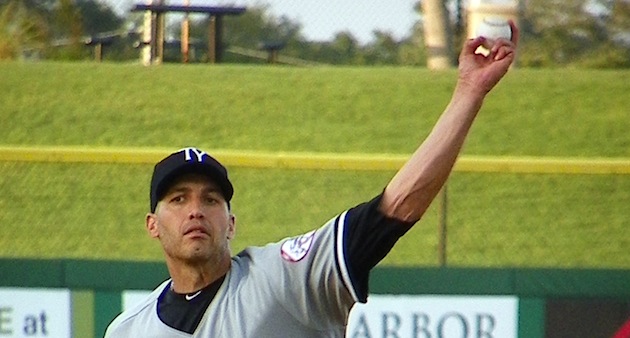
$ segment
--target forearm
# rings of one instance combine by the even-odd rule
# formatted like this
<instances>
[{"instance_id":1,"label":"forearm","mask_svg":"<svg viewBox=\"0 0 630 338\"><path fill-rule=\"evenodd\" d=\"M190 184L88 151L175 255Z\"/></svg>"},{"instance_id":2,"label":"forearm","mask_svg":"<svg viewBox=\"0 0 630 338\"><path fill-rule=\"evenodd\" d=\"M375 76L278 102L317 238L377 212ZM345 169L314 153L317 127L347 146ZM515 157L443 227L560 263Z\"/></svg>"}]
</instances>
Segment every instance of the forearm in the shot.
<instances>
[{"instance_id":1,"label":"forearm","mask_svg":"<svg viewBox=\"0 0 630 338\"><path fill-rule=\"evenodd\" d=\"M459 83L448 105L429 135L408 161L399 171L386 187L380 207L381 211L387 216L405 221L417 221L425 212L446 181L452 169L472 124L482 104L484 95L473 91Z\"/></svg>"}]
</instances>

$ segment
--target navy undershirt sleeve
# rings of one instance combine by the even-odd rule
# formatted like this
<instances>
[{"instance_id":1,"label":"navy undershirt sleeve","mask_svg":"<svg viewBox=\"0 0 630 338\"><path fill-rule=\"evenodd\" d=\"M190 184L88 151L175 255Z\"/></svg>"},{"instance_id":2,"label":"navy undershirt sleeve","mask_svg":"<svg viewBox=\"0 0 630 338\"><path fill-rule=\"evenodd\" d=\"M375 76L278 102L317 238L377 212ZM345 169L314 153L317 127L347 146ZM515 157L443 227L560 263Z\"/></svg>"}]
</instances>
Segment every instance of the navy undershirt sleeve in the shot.
<instances>
[{"instance_id":1,"label":"navy undershirt sleeve","mask_svg":"<svg viewBox=\"0 0 630 338\"><path fill-rule=\"evenodd\" d=\"M370 201L359 205L349 210L346 216L344 234L344 246L345 256L351 280L360 302L366 302L369 289L369 271L374 267L387 255L399 238L411 228L415 222L405 222L385 216L379 210L382 193Z\"/></svg>"}]
</instances>

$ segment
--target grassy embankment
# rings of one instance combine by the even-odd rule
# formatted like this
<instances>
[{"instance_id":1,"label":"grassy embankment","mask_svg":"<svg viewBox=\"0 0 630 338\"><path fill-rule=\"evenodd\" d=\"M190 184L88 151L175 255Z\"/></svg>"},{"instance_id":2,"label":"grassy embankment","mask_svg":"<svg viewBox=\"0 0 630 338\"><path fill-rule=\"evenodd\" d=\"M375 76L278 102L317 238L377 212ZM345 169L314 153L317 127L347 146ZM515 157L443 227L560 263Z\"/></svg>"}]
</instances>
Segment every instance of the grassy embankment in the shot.
<instances>
[{"instance_id":1,"label":"grassy embankment","mask_svg":"<svg viewBox=\"0 0 630 338\"><path fill-rule=\"evenodd\" d=\"M253 66L168 65L152 68L120 64L0 63L1 145L34 146L141 147L172 149L194 144L205 149L386 154L410 154L429 131L449 99L456 76L455 71L439 72L408 68L300 68ZM449 264L471 266L630 267L630 227L630 177L618 175L563 175L455 173L449 181ZM158 244L148 239L143 228L151 165L0 163L0 257L14 257L161 260ZM532 70L514 69L489 96L463 151L465 155L593 157L630 157L629 71ZM239 232L232 248L236 251L250 244L258 245L315 228L343 209L375 196L395 172L382 172L230 168L237 189L234 204ZM436 265L437 211L433 206L424 218L395 248L384 264L407 265Z\"/></svg>"}]
</instances>

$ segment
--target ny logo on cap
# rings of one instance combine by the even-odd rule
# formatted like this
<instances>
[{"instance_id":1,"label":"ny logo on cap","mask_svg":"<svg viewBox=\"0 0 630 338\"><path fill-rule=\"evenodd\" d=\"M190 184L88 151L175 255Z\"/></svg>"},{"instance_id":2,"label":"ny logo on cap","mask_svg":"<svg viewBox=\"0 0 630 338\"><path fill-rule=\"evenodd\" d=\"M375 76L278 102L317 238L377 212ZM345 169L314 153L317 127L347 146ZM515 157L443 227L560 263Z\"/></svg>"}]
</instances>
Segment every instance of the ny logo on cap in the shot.
<instances>
[{"instance_id":1,"label":"ny logo on cap","mask_svg":"<svg viewBox=\"0 0 630 338\"><path fill-rule=\"evenodd\" d=\"M190 147L189 147L179 150L184 152L185 154L185 161L189 162L192 161L203 162L203 159L204 155L208 155L207 153L203 151L196 148ZM194 159L193 157L194 154Z\"/></svg>"}]
</instances>

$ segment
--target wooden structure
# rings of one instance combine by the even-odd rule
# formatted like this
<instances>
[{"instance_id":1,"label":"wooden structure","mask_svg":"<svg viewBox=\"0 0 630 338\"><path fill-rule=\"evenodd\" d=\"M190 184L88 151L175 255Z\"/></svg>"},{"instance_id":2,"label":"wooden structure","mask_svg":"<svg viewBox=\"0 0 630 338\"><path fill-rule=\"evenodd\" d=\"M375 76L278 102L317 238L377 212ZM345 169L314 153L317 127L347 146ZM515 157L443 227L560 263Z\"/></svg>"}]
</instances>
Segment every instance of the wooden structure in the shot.
<instances>
[{"instance_id":1,"label":"wooden structure","mask_svg":"<svg viewBox=\"0 0 630 338\"><path fill-rule=\"evenodd\" d=\"M259 45L259 49L266 51L268 53L267 62L273 64L277 63L278 61L278 55L279 51L285 47L287 43L283 42L264 42Z\"/></svg>"},{"instance_id":2,"label":"wooden structure","mask_svg":"<svg viewBox=\"0 0 630 338\"><path fill-rule=\"evenodd\" d=\"M222 31L223 17L227 15L241 15L246 11L246 7L219 7L199 6L177 5L153 4L136 4L131 11L144 11L151 14L150 38L144 41L149 50L148 60L145 59L145 64L158 64L162 62L164 53L165 21L165 15L168 13L197 13L209 15L208 38L208 63L217 63L221 62L222 54ZM188 41L188 36L182 38L183 43ZM183 55L183 59L187 60L187 55ZM187 50L187 48L182 48L182 51ZM182 32L188 34L187 32Z\"/></svg>"},{"instance_id":3,"label":"wooden structure","mask_svg":"<svg viewBox=\"0 0 630 338\"><path fill-rule=\"evenodd\" d=\"M89 46L94 47L94 58L96 62L101 62L103 58L103 48L110 45L114 42L115 36L110 36L100 37L92 37L85 40L85 45Z\"/></svg>"}]
</instances>

